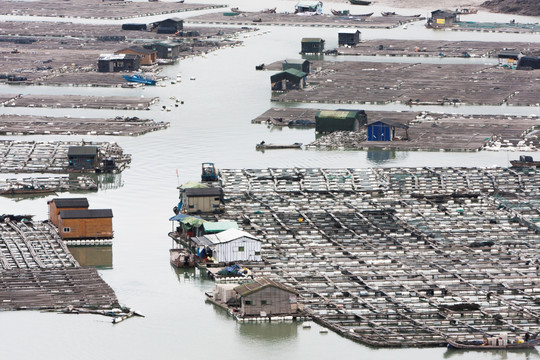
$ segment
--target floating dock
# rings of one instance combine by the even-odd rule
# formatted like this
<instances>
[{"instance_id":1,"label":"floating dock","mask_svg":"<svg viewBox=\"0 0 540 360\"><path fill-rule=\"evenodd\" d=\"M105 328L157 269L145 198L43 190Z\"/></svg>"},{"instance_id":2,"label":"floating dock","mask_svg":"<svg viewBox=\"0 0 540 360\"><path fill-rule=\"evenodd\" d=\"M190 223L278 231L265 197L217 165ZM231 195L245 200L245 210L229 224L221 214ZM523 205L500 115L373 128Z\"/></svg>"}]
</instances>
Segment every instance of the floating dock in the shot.
<instances>
[{"instance_id":1,"label":"floating dock","mask_svg":"<svg viewBox=\"0 0 540 360\"><path fill-rule=\"evenodd\" d=\"M398 103L412 105L456 105L460 104L477 105L493 105L540 106L540 103L536 95L540 90L540 83L535 79L540 70L525 71L511 70L497 66L464 64L413 64L381 62L333 62L313 61L312 68L321 68L321 71L312 73L307 76L308 89L304 90L290 90L286 92L275 92L272 97L272 101L291 102L312 102L346 104L379 104Z\"/></svg>"},{"instance_id":2,"label":"floating dock","mask_svg":"<svg viewBox=\"0 0 540 360\"><path fill-rule=\"evenodd\" d=\"M14 107L29 107L52 108L77 108L100 109L142 110L145 110L160 100L158 97L150 98L111 96L88 96L66 95L59 96L57 95L16 95L10 99L1 103L5 106Z\"/></svg>"},{"instance_id":3,"label":"floating dock","mask_svg":"<svg viewBox=\"0 0 540 360\"><path fill-rule=\"evenodd\" d=\"M16 178L0 180L0 195L20 195L46 193L53 193L67 191L94 191L98 189L96 182L91 178L87 176L78 176L72 179L68 176L54 176L50 177Z\"/></svg>"},{"instance_id":4,"label":"floating dock","mask_svg":"<svg viewBox=\"0 0 540 360\"><path fill-rule=\"evenodd\" d=\"M219 169L227 208L220 218L237 221L247 231L259 237L263 243L263 263L244 264L252 270L254 276L271 276L300 292L299 300L315 321L349 338L369 345L386 347L443 346L446 338L470 340L508 331L510 340L523 333L534 334L540 330L540 282L539 241L540 171L533 169L489 168L398 168L372 169L272 168L268 169Z\"/></svg>"}]
</instances>

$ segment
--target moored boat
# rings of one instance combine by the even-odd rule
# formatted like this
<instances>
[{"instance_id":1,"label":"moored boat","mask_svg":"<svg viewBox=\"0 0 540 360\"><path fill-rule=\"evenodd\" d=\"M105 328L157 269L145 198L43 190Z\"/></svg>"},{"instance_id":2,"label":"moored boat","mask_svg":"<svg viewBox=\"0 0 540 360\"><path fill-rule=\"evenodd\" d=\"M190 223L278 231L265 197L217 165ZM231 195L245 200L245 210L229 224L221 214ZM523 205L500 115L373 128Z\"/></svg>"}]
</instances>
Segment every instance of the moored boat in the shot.
<instances>
[{"instance_id":1,"label":"moored boat","mask_svg":"<svg viewBox=\"0 0 540 360\"><path fill-rule=\"evenodd\" d=\"M350 3L354 5L364 5L364 6L372 4L371 3L371 1L355 0L349 0Z\"/></svg>"},{"instance_id":2,"label":"moored boat","mask_svg":"<svg viewBox=\"0 0 540 360\"><path fill-rule=\"evenodd\" d=\"M195 266L195 255L184 249L170 249L170 264L178 268L182 268L193 267Z\"/></svg>"},{"instance_id":3,"label":"moored boat","mask_svg":"<svg viewBox=\"0 0 540 360\"><path fill-rule=\"evenodd\" d=\"M519 159L520 160L511 160L510 162L512 167L540 167L540 161L534 161L532 157L533 156L521 155Z\"/></svg>"},{"instance_id":4,"label":"moored boat","mask_svg":"<svg viewBox=\"0 0 540 360\"><path fill-rule=\"evenodd\" d=\"M381 15L384 16L393 16L397 14L394 12L381 12Z\"/></svg>"},{"instance_id":5,"label":"moored boat","mask_svg":"<svg viewBox=\"0 0 540 360\"><path fill-rule=\"evenodd\" d=\"M360 14L350 14L348 10L340 11L331 9L332 14L335 16L343 16L355 18L367 18L373 15L373 11L372 13Z\"/></svg>"},{"instance_id":6,"label":"moored boat","mask_svg":"<svg viewBox=\"0 0 540 360\"><path fill-rule=\"evenodd\" d=\"M139 74L135 74L131 75L123 75L124 79L128 81L129 82L133 82L140 83L148 85L156 85L156 80L145 77Z\"/></svg>"},{"instance_id":7,"label":"moored boat","mask_svg":"<svg viewBox=\"0 0 540 360\"><path fill-rule=\"evenodd\" d=\"M301 149L302 143L284 144L271 144L265 143L264 141L256 145L256 149L258 150L275 149Z\"/></svg>"}]
</instances>

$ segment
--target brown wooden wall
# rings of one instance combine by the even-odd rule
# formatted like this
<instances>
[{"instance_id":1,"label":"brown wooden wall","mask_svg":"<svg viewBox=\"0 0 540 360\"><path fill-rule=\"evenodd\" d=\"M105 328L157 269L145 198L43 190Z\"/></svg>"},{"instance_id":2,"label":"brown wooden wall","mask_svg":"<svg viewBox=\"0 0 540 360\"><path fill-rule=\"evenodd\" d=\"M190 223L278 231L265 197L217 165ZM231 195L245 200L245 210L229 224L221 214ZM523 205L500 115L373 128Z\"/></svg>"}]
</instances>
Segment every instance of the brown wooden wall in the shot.
<instances>
[{"instance_id":1,"label":"brown wooden wall","mask_svg":"<svg viewBox=\"0 0 540 360\"><path fill-rule=\"evenodd\" d=\"M69 207L58 209L54 201L50 201L49 204L49 219L52 223L58 227L59 225L59 211L62 210L79 210L88 209L88 207Z\"/></svg>"},{"instance_id":2,"label":"brown wooden wall","mask_svg":"<svg viewBox=\"0 0 540 360\"><path fill-rule=\"evenodd\" d=\"M112 218L99 218L77 219L65 219L59 218L59 223L58 227L60 235L63 239L92 238L113 238L112 222ZM65 228L69 228L69 232L64 232Z\"/></svg>"}]
</instances>

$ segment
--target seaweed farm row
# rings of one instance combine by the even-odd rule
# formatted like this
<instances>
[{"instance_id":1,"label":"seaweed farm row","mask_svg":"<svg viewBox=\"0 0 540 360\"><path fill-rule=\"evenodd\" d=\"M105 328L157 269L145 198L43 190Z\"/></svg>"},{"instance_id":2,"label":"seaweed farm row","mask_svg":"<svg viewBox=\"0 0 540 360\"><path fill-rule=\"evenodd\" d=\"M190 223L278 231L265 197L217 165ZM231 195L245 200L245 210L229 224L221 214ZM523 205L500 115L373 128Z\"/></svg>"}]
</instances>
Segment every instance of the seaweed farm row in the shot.
<instances>
[{"instance_id":1,"label":"seaweed farm row","mask_svg":"<svg viewBox=\"0 0 540 360\"><path fill-rule=\"evenodd\" d=\"M377 104L398 103L414 105L436 105L453 104L492 105L539 106L540 104L536 95L540 90L540 86L536 78L539 70L525 71L517 71L489 65L423 64L356 62L332 62L314 61L311 68L321 68L321 70L307 76L308 90L292 90L282 93L274 93L271 100L285 102L311 102L353 104Z\"/></svg>"},{"instance_id":2,"label":"seaweed farm row","mask_svg":"<svg viewBox=\"0 0 540 360\"><path fill-rule=\"evenodd\" d=\"M507 168L401 168L373 169L270 168L266 169L220 169L220 179L225 195L226 212L218 218L235 220L247 231L259 237L263 243L263 264L249 263L254 276L268 276L295 288L300 294L300 300L316 321L349 338L373 346L433 346L446 344L445 339L478 339L501 332L508 332L511 340L525 333L533 334L540 330L540 281L539 242L540 172L534 168L513 169Z\"/></svg>"},{"instance_id":3,"label":"seaweed farm row","mask_svg":"<svg viewBox=\"0 0 540 360\"><path fill-rule=\"evenodd\" d=\"M71 146L78 146L89 145L98 147L98 158L105 159L113 159L116 166L116 171L120 172L128 166L131 161L131 155L123 153L122 148L115 143L74 141L28 141L0 140L0 173L64 173L68 172L68 151Z\"/></svg>"},{"instance_id":4,"label":"seaweed farm row","mask_svg":"<svg viewBox=\"0 0 540 360\"><path fill-rule=\"evenodd\" d=\"M35 222L20 216L4 216L0 216L0 310L67 310L105 310L119 307L118 301L114 292L101 278L95 268L81 268L60 238L56 229L48 222Z\"/></svg>"},{"instance_id":5,"label":"seaweed farm row","mask_svg":"<svg viewBox=\"0 0 540 360\"><path fill-rule=\"evenodd\" d=\"M145 134L149 132L166 129L171 125L167 122L157 122L147 119L142 119L135 117L117 117L113 119L85 118L34 116L30 115L0 115L0 134L7 135L32 135L37 134L80 135L104 135L127 136L136 136Z\"/></svg>"},{"instance_id":6,"label":"seaweed farm row","mask_svg":"<svg viewBox=\"0 0 540 360\"><path fill-rule=\"evenodd\" d=\"M379 16L371 17L335 16L331 15L299 16L298 14L286 13L250 12L226 12L224 13L211 13L188 18L186 21L192 24L216 24L249 25L298 26L311 27L323 27L342 28L347 27L370 28L395 28L403 24L424 20L426 19L418 16L399 16L399 15L388 17Z\"/></svg>"}]
</instances>

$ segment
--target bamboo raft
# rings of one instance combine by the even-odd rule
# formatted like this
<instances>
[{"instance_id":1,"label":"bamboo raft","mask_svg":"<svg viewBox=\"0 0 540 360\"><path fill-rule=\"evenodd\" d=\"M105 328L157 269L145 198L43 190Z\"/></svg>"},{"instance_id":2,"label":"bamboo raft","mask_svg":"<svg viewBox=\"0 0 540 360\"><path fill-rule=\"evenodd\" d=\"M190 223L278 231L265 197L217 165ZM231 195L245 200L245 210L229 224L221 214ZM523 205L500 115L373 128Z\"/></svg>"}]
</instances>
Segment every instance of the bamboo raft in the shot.
<instances>
[{"instance_id":1,"label":"bamboo raft","mask_svg":"<svg viewBox=\"0 0 540 360\"><path fill-rule=\"evenodd\" d=\"M272 168L268 169L219 169L227 206L226 212L220 218L237 221L244 229L262 239L264 262L247 264L254 276L269 276L299 290L301 302L315 321L350 339L374 346L447 346L447 337L472 341L507 331L510 341L525 333L534 334L540 330L540 279L539 244L540 171L532 169L490 168L391 168L369 169Z\"/></svg>"}]
</instances>

